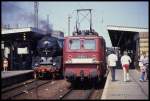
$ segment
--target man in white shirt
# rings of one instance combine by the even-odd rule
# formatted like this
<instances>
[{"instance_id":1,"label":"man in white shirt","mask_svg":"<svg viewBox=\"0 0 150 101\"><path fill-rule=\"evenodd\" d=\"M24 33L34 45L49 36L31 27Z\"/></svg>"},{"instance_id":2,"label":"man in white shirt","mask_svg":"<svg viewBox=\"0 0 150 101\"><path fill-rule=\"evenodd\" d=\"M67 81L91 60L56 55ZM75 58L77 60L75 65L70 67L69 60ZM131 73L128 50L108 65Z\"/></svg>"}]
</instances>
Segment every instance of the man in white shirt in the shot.
<instances>
[{"instance_id":1,"label":"man in white shirt","mask_svg":"<svg viewBox=\"0 0 150 101\"><path fill-rule=\"evenodd\" d=\"M111 71L112 81L115 81L115 69L117 65L117 63L116 63L118 60L118 58L114 51L111 51L113 52L109 55L108 56L108 61L107 59L108 64L108 68L109 67Z\"/></svg>"},{"instance_id":2,"label":"man in white shirt","mask_svg":"<svg viewBox=\"0 0 150 101\"><path fill-rule=\"evenodd\" d=\"M131 59L128 55L126 51L125 51L123 56L121 58L121 62L124 73L124 79L125 83L127 81L129 81L129 66L131 62Z\"/></svg>"}]
</instances>

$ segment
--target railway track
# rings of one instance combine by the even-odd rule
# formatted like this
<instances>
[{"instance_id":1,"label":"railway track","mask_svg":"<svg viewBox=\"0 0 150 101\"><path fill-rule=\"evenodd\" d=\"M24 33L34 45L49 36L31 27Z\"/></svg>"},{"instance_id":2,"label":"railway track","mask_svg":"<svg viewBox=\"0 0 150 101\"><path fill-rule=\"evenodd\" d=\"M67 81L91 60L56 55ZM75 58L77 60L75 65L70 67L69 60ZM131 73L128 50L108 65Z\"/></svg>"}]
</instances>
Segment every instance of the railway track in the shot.
<instances>
[{"instance_id":1,"label":"railway track","mask_svg":"<svg viewBox=\"0 0 150 101\"><path fill-rule=\"evenodd\" d=\"M69 83L63 80L49 81L38 80L34 80L29 82L24 83L24 85L23 86L19 86L15 88L11 88L11 90L4 90L6 91L2 93L2 99L55 99L59 100L70 99L89 99L94 98L95 100L95 94L96 96L100 96L100 93L96 93L98 92L103 92L99 90L103 89L103 87L101 87L98 89L91 88L87 87L83 87L85 88L79 86L79 87L75 88L71 86L70 85ZM96 99L100 99L98 98L96 98Z\"/></svg>"},{"instance_id":2,"label":"railway track","mask_svg":"<svg viewBox=\"0 0 150 101\"><path fill-rule=\"evenodd\" d=\"M71 90L67 90L69 91L67 92L62 96L61 96L60 100L73 99L89 99L94 91L96 91L94 89L84 90L77 90L69 89Z\"/></svg>"},{"instance_id":3,"label":"railway track","mask_svg":"<svg viewBox=\"0 0 150 101\"><path fill-rule=\"evenodd\" d=\"M23 87L25 84L29 84L34 82L36 80L34 79L30 79L32 80L28 80L24 82L17 84L13 85L10 87L3 88L1 92L4 93L15 89L19 87Z\"/></svg>"},{"instance_id":4,"label":"railway track","mask_svg":"<svg viewBox=\"0 0 150 101\"><path fill-rule=\"evenodd\" d=\"M21 85L17 85L13 87L9 88L6 89L6 88L2 90L1 94L2 92L2 99L13 99L15 97L25 93L28 93L30 90L38 88L41 86L51 82L51 80L46 81L48 80L44 81L46 80L40 80L34 79L29 81L19 84Z\"/></svg>"},{"instance_id":5,"label":"railway track","mask_svg":"<svg viewBox=\"0 0 150 101\"><path fill-rule=\"evenodd\" d=\"M101 81L98 85L97 84L95 88L95 85L91 85L91 88L90 86L89 88L90 85L86 86L82 86L81 88L81 84L79 88L78 87L78 86L74 88L74 86L72 89L72 87L67 91L59 96L60 98L58 99L63 100L74 99L72 100L77 99L83 99L81 100L85 99L83 100L92 99L100 99L103 91L106 79L105 77L102 82Z\"/></svg>"}]
</instances>

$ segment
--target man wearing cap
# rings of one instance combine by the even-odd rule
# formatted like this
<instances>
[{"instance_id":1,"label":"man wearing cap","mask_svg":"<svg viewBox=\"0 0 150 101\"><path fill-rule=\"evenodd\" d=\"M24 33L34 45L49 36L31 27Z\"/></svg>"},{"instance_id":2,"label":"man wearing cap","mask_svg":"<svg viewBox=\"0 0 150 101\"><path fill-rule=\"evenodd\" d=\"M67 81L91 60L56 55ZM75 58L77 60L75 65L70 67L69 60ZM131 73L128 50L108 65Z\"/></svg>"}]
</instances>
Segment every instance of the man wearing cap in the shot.
<instances>
[{"instance_id":1,"label":"man wearing cap","mask_svg":"<svg viewBox=\"0 0 150 101\"><path fill-rule=\"evenodd\" d=\"M131 59L128 55L126 51L125 51L123 56L121 58L121 62L124 74L124 79L125 83L127 81L129 81L129 66L131 62Z\"/></svg>"}]
</instances>

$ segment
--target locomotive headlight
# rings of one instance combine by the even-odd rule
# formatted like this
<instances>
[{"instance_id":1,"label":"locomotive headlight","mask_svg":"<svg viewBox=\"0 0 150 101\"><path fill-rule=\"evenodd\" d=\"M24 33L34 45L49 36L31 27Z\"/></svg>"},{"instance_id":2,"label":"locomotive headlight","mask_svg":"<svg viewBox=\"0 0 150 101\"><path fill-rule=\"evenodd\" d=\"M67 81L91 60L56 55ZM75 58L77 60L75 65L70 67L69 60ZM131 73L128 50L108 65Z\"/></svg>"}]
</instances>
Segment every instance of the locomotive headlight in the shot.
<instances>
[{"instance_id":1,"label":"locomotive headlight","mask_svg":"<svg viewBox=\"0 0 150 101\"><path fill-rule=\"evenodd\" d=\"M97 59L93 58L93 62L96 62L96 60Z\"/></svg>"},{"instance_id":2,"label":"locomotive headlight","mask_svg":"<svg viewBox=\"0 0 150 101\"><path fill-rule=\"evenodd\" d=\"M56 62L53 62L53 65L56 65Z\"/></svg>"},{"instance_id":3,"label":"locomotive headlight","mask_svg":"<svg viewBox=\"0 0 150 101\"><path fill-rule=\"evenodd\" d=\"M43 72L45 72L45 69L40 70Z\"/></svg>"},{"instance_id":4,"label":"locomotive headlight","mask_svg":"<svg viewBox=\"0 0 150 101\"><path fill-rule=\"evenodd\" d=\"M66 63L71 63L72 61L71 62L72 57L73 56L69 55L67 61L66 59Z\"/></svg>"},{"instance_id":5,"label":"locomotive headlight","mask_svg":"<svg viewBox=\"0 0 150 101\"><path fill-rule=\"evenodd\" d=\"M71 63L72 62L71 59L69 59L65 62L67 63Z\"/></svg>"},{"instance_id":6,"label":"locomotive headlight","mask_svg":"<svg viewBox=\"0 0 150 101\"><path fill-rule=\"evenodd\" d=\"M34 66L36 67L40 64L37 63L35 63Z\"/></svg>"},{"instance_id":7,"label":"locomotive headlight","mask_svg":"<svg viewBox=\"0 0 150 101\"><path fill-rule=\"evenodd\" d=\"M23 36L23 40L26 40L26 33L24 33Z\"/></svg>"},{"instance_id":8,"label":"locomotive headlight","mask_svg":"<svg viewBox=\"0 0 150 101\"><path fill-rule=\"evenodd\" d=\"M93 62L94 63L98 62L96 60L96 56L95 55L91 56L94 58L92 60Z\"/></svg>"},{"instance_id":9,"label":"locomotive headlight","mask_svg":"<svg viewBox=\"0 0 150 101\"><path fill-rule=\"evenodd\" d=\"M93 58L93 63L98 63L100 62L95 59L97 58Z\"/></svg>"}]
</instances>

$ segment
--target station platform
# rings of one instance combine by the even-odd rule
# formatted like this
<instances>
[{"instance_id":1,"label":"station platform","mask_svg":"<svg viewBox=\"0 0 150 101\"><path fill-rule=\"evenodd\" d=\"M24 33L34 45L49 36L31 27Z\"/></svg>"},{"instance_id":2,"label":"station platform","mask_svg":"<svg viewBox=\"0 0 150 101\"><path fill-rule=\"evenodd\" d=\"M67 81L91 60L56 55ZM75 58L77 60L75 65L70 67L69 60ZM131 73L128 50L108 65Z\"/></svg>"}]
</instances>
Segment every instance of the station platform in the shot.
<instances>
[{"instance_id":1,"label":"station platform","mask_svg":"<svg viewBox=\"0 0 150 101\"><path fill-rule=\"evenodd\" d=\"M149 81L140 82L139 80L140 74L141 73L134 69L129 70L130 80L131 81L125 82L123 80L123 70L121 69L116 69L116 73L114 74L116 74L115 79L116 77L116 81L111 81L111 74L109 71L104 89L101 99L107 99L105 100L110 99L135 99L139 100L144 99L146 100L149 99L149 87L148 85Z\"/></svg>"},{"instance_id":2,"label":"station platform","mask_svg":"<svg viewBox=\"0 0 150 101\"><path fill-rule=\"evenodd\" d=\"M6 72L2 71L1 70L1 75L2 79L7 78L14 76L20 75L28 73L33 72L33 70L19 70L17 71L4 71Z\"/></svg>"},{"instance_id":3,"label":"station platform","mask_svg":"<svg viewBox=\"0 0 150 101\"><path fill-rule=\"evenodd\" d=\"M26 80L34 78L33 77L33 70L19 70L15 71L4 71L6 72L2 71L1 70L1 75L2 87L6 87L14 84L19 83Z\"/></svg>"}]
</instances>

